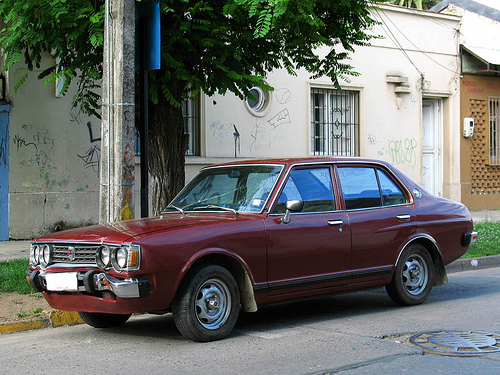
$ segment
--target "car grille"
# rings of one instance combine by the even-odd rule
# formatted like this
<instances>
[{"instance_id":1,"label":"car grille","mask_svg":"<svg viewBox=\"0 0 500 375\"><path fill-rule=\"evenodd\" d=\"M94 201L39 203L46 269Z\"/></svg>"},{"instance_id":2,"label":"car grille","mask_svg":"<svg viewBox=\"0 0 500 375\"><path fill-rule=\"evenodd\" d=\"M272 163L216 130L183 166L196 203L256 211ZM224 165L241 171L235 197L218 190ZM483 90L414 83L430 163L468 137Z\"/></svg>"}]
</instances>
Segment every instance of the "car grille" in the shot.
<instances>
[{"instance_id":1,"label":"car grille","mask_svg":"<svg viewBox=\"0 0 500 375\"><path fill-rule=\"evenodd\" d=\"M95 257L96 251L99 249L100 245L86 245L80 244L74 245L68 244L70 245L52 245L53 251L53 259L52 263L62 263L85 264L96 264Z\"/></svg>"}]
</instances>

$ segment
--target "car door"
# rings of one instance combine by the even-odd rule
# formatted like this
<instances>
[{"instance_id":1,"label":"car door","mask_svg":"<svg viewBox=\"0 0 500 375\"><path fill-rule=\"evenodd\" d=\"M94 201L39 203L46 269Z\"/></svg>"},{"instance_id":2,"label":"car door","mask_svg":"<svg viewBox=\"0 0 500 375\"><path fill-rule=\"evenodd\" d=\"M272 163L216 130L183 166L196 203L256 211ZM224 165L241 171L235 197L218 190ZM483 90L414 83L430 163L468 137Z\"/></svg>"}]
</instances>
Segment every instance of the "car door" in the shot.
<instances>
[{"instance_id":1,"label":"car door","mask_svg":"<svg viewBox=\"0 0 500 375\"><path fill-rule=\"evenodd\" d=\"M329 165L298 167L292 169L271 213L265 220L268 251L268 269L269 295L275 295L347 284L350 278L350 227L345 211L338 210L333 187L333 168ZM291 213L289 223L283 223L286 201L292 199L300 199L303 203L303 208L301 212Z\"/></svg>"},{"instance_id":2,"label":"car door","mask_svg":"<svg viewBox=\"0 0 500 375\"><path fill-rule=\"evenodd\" d=\"M402 245L405 241L416 229L416 214L409 195L406 190L390 172L380 167L368 165L339 165L337 168L340 185L343 195L346 211L351 225L352 245L351 251L352 263L352 283L389 278Z\"/></svg>"}]
</instances>

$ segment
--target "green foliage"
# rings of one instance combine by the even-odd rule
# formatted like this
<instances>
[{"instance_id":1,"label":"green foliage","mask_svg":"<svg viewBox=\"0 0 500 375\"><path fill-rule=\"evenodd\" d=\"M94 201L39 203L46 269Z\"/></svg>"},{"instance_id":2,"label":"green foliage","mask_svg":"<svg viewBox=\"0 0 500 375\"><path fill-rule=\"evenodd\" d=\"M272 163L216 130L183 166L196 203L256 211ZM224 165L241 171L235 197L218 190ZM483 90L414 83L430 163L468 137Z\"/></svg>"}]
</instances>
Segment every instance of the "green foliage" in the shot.
<instances>
[{"instance_id":1,"label":"green foliage","mask_svg":"<svg viewBox=\"0 0 500 375\"><path fill-rule=\"evenodd\" d=\"M173 106L179 106L183 95L201 90L208 94L232 92L244 99L252 86L264 86L266 72L283 67L291 74L302 67L312 73L312 77L329 76L338 86L338 80L352 74L352 67L345 62L348 58L347 51L353 51L355 45L365 45L370 38L364 31L373 24L365 0L344 0L340 2L325 0L235 0L219 1L197 0L161 0L162 26L162 71L153 73L155 78L151 93L154 103L163 97ZM98 115L100 97L96 94L102 75L102 66L104 14L104 0L2 0L0 4L0 14L7 26L1 31L0 44L6 54L5 69L23 59L28 71L40 70L43 53L49 53L56 59L53 65L39 72L38 78L50 83L57 79L63 79L63 94L74 79L78 80L78 92L72 104L78 106L86 113ZM317 47L323 45L332 47L325 57L317 55ZM25 73L15 86L19 87L28 78ZM182 89L173 91L173 87L179 84Z\"/></svg>"},{"instance_id":2,"label":"green foliage","mask_svg":"<svg viewBox=\"0 0 500 375\"><path fill-rule=\"evenodd\" d=\"M26 272L29 267L29 263L27 259L17 259L4 262L0 262L0 292L17 292L21 294L29 294L35 292L29 283L26 278Z\"/></svg>"},{"instance_id":3,"label":"green foliage","mask_svg":"<svg viewBox=\"0 0 500 375\"><path fill-rule=\"evenodd\" d=\"M76 78L80 89L74 99L74 105L82 105L82 109L89 114L99 115L95 92L91 92L100 86L98 81L102 75L103 33L104 19L104 0L1 0L0 5L0 14L6 25L0 32L0 46L6 56L4 70L20 61L25 63L28 71L38 71L38 79L43 79L46 85L60 78L64 84L61 92L65 93L72 81ZM45 69L41 69L42 58L48 53L54 58L54 63ZM27 80L28 73L25 73L14 86L15 91Z\"/></svg>"},{"instance_id":4,"label":"green foliage","mask_svg":"<svg viewBox=\"0 0 500 375\"><path fill-rule=\"evenodd\" d=\"M468 251L462 258L470 258L493 255L500 255L500 222L496 221L497 222L484 221L486 222L479 222L474 224L474 230L478 232L478 241L470 247Z\"/></svg>"},{"instance_id":5,"label":"green foliage","mask_svg":"<svg viewBox=\"0 0 500 375\"><path fill-rule=\"evenodd\" d=\"M271 70L283 68L293 75L299 69L304 69L311 73L312 79L328 75L339 88L339 80L356 74L348 63L348 53L354 51L355 46L366 45L371 37L365 32L374 22L370 17L367 3L363 0L345 0L340 2L324 0L228 0L224 2L195 1L161 0L162 25L170 25L162 28L162 71L154 73L154 83L151 93L155 103L162 94L174 105L178 105L181 99L172 89L172 85L181 84L183 95L187 95L188 90L195 91L203 90L207 94L233 92L244 100L252 86L264 87L266 74ZM320 46L330 47L324 57L317 54Z\"/></svg>"}]
</instances>

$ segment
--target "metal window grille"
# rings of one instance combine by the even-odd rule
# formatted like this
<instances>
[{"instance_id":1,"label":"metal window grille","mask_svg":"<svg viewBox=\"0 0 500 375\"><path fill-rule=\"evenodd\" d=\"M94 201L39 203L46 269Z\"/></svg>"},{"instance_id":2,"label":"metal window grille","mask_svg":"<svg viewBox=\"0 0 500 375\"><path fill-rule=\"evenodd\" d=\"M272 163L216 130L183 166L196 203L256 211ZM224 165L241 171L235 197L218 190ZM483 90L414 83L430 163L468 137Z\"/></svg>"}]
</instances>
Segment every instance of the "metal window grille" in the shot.
<instances>
[{"instance_id":1,"label":"metal window grille","mask_svg":"<svg viewBox=\"0 0 500 375\"><path fill-rule=\"evenodd\" d=\"M500 165L500 97L489 97L489 108L490 138L490 150L489 163L493 165Z\"/></svg>"},{"instance_id":2,"label":"metal window grille","mask_svg":"<svg viewBox=\"0 0 500 375\"><path fill-rule=\"evenodd\" d=\"M354 156L359 155L359 93L355 91L338 90L319 88L311 88L311 154L318 155Z\"/></svg>"},{"instance_id":3,"label":"metal window grille","mask_svg":"<svg viewBox=\"0 0 500 375\"><path fill-rule=\"evenodd\" d=\"M199 155L199 133L200 129L199 104L199 95L188 99L183 102L183 108L184 130L185 134L188 138L188 147L186 155Z\"/></svg>"}]
</instances>

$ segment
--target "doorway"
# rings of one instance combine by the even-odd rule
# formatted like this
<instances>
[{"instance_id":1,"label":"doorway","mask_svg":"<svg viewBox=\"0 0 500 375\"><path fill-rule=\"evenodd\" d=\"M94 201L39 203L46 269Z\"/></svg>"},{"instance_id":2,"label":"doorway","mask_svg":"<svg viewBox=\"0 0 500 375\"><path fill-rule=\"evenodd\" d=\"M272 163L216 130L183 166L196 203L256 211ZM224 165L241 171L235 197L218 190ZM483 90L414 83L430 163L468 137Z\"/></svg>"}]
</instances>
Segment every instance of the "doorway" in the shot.
<instances>
[{"instance_id":1,"label":"doorway","mask_svg":"<svg viewBox=\"0 0 500 375\"><path fill-rule=\"evenodd\" d=\"M442 196L443 177L442 168L442 130L443 126L442 111L442 99L423 99L422 116L422 168L421 173L423 186L431 193L438 196Z\"/></svg>"}]
</instances>

